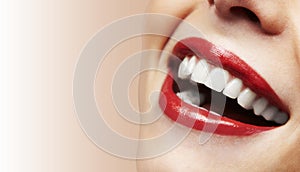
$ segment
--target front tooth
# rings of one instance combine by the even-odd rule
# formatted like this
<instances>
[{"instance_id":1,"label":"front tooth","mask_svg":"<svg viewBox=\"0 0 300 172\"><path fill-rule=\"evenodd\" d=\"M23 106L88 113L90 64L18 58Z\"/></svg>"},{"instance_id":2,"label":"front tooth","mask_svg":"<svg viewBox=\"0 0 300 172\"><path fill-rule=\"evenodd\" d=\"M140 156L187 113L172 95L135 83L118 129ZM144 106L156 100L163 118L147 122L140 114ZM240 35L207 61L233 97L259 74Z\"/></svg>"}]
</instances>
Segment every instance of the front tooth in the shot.
<instances>
[{"instance_id":1,"label":"front tooth","mask_svg":"<svg viewBox=\"0 0 300 172\"><path fill-rule=\"evenodd\" d=\"M236 78L232 80L226 85L226 86L223 92L224 95L233 99L237 98L243 86L243 84L241 80L237 78Z\"/></svg>"},{"instance_id":2,"label":"front tooth","mask_svg":"<svg viewBox=\"0 0 300 172\"><path fill-rule=\"evenodd\" d=\"M279 124L283 124L287 122L288 118L288 117L287 113L280 111L282 112L278 112L275 116L275 117L274 121Z\"/></svg>"},{"instance_id":3,"label":"front tooth","mask_svg":"<svg viewBox=\"0 0 300 172\"><path fill-rule=\"evenodd\" d=\"M182 79L183 79L187 78L187 74L186 76L189 60L187 57L185 58L184 59L181 63L178 70L178 77Z\"/></svg>"},{"instance_id":4,"label":"front tooth","mask_svg":"<svg viewBox=\"0 0 300 172\"><path fill-rule=\"evenodd\" d=\"M205 62L207 61L203 59L199 61L195 67L193 72L191 76L191 80L198 83L204 83L207 77L209 71L209 67L207 62Z\"/></svg>"},{"instance_id":5,"label":"front tooth","mask_svg":"<svg viewBox=\"0 0 300 172\"><path fill-rule=\"evenodd\" d=\"M238 104L239 104L244 108L248 110L252 108L252 105L255 99L256 95L255 93L248 88L247 88L243 90L238 97Z\"/></svg>"},{"instance_id":6,"label":"front tooth","mask_svg":"<svg viewBox=\"0 0 300 172\"><path fill-rule=\"evenodd\" d=\"M261 98L257 100L253 103L254 114L255 113L257 115L259 115L267 108L268 102L265 98Z\"/></svg>"},{"instance_id":7,"label":"front tooth","mask_svg":"<svg viewBox=\"0 0 300 172\"><path fill-rule=\"evenodd\" d=\"M263 111L261 115L262 115L265 119L270 121L271 119L272 121L278 111L278 110L279 109L274 106L270 106L268 107Z\"/></svg>"},{"instance_id":8,"label":"front tooth","mask_svg":"<svg viewBox=\"0 0 300 172\"><path fill-rule=\"evenodd\" d=\"M221 68L216 68L211 71L206 80L205 85L213 90L218 91L216 92L221 92L225 87L229 79L229 73L225 70Z\"/></svg>"}]
</instances>

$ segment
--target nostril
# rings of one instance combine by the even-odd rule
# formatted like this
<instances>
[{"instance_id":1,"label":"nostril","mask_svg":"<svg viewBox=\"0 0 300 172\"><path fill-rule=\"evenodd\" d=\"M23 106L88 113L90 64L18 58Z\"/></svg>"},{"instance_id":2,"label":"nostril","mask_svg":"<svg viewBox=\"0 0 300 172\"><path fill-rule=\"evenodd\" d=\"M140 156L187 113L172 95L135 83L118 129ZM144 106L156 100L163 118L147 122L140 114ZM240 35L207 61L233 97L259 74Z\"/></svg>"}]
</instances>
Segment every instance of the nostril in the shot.
<instances>
[{"instance_id":1,"label":"nostril","mask_svg":"<svg viewBox=\"0 0 300 172\"><path fill-rule=\"evenodd\" d=\"M259 17L258 19L257 15L250 10L246 8L237 6L233 7L232 8L231 6L230 11L234 16L248 19L250 21L257 24L260 24Z\"/></svg>"},{"instance_id":2,"label":"nostril","mask_svg":"<svg viewBox=\"0 0 300 172\"><path fill-rule=\"evenodd\" d=\"M229 24L235 23L238 24L253 26L251 29L256 29L261 32L265 34L272 35L276 35L280 34L288 28L289 18L288 13L286 13L284 3L273 3L272 1L256 0L211 0L208 2L214 2L211 9L215 11L215 14Z\"/></svg>"}]
</instances>

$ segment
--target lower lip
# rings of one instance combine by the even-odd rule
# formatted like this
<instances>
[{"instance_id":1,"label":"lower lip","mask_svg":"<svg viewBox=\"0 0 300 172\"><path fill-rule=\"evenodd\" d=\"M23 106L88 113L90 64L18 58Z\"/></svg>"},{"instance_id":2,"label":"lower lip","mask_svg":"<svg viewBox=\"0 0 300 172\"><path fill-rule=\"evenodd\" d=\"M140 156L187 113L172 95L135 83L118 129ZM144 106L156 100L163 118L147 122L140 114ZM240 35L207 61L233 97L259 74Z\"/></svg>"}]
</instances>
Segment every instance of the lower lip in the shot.
<instances>
[{"instance_id":1,"label":"lower lip","mask_svg":"<svg viewBox=\"0 0 300 172\"><path fill-rule=\"evenodd\" d=\"M174 81L172 77L172 73L170 71L163 85L159 101L160 106L163 110L166 115L173 120L181 124L194 129L217 134L221 135L244 136L260 133L275 128L273 127L264 127L251 125L243 123L224 117L222 117L207 110L207 109L200 107L196 107L191 105L184 102L178 97L176 95L173 90L173 83Z\"/></svg>"}]
</instances>

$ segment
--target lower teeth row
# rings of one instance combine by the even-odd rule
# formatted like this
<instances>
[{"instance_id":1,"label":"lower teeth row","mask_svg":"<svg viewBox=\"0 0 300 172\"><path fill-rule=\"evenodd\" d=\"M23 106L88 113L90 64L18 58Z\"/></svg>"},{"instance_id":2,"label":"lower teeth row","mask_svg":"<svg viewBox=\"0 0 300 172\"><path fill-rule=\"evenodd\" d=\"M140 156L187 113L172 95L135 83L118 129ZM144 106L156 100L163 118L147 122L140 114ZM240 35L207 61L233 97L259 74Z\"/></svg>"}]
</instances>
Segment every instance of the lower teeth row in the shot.
<instances>
[{"instance_id":1,"label":"lower teeth row","mask_svg":"<svg viewBox=\"0 0 300 172\"><path fill-rule=\"evenodd\" d=\"M233 99L237 98L237 103L242 107L247 110L253 109L254 114L263 116L266 120L275 122L279 124L284 124L288 119L287 113L281 111L276 107L269 104L268 100L262 97L258 97L252 90L244 86L241 80L232 76L231 76L229 72L221 68L213 66L207 63L207 61L203 59L197 61L197 58L194 56L191 58L186 57L181 63L178 70L178 77L182 79L188 79L194 84L198 83L203 84L214 91L221 92L226 96ZM190 89L177 93L178 97L187 103L194 105L201 105L205 99L203 94L199 93L197 89Z\"/></svg>"}]
</instances>

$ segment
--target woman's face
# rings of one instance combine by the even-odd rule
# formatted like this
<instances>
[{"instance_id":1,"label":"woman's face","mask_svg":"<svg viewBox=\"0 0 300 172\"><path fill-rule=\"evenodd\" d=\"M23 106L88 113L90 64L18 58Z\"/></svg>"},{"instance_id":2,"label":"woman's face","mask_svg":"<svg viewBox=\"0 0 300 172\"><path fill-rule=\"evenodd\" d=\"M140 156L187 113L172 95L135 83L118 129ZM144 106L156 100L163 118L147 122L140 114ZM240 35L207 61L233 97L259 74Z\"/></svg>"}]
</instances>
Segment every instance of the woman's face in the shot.
<instances>
[{"instance_id":1,"label":"woman's face","mask_svg":"<svg viewBox=\"0 0 300 172\"><path fill-rule=\"evenodd\" d=\"M155 123L141 127L141 138L147 138L152 137L164 132L174 125L176 119L182 119L180 123L193 129L182 142L169 152L152 159L138 161L138 169L142 171L220 171L238 171L242 169L248 171L284 171L288 169L292 171L300 168L300 109L300 1L296 0L287 1L281 0L164 0L151 0L148 12L165 14L178 17L187 23L198 29L201 34L190 36L188 31L180 28L180 23L169 23L165 25L170 31L169 37L176 35L182 35L178 41L167 37L155 36L146 38L145 47L172 53L180 58L180 63L172 56L149 57L148 63L156 64L168 69L173 76L170 80L178 84L178 88L166 84L166 74L161 72L148 72L142 83L143 96L140 101L142 110L146 110L149 106L148 96L155 90L160 90L164 87L165 101L160 102L164 115ZM214 118L218 125L212 130L213 135L203 144L199 144L199 136L208 122L204 118ZM220 98L227 96L224 113L227 117L222 117L208 113L209 109L218 109L218 103L210 103L212 95ZM187 125L184 120L190 121L192 117L184 118L179 111L184 109L188 117L191 112L198 111L196 115L201 116L200 120L194 118L196 125ZM207 77L216 84L207 85ZM221 72L222 76L216 82L213 77L218 77ZM177 99L182 100L189 103L178 103ZM218 66L224 70L216 70L212 73ZM207 76L200 76L201 70ZM185 57L187 58L186 62L181 62ZM194 55L197 59L191 60ZM152 103L159 104L158 100ZM198 66L201 60L202 65ZM177 94L177 98L173 96Z\"/></svg>"}]
</instances>

